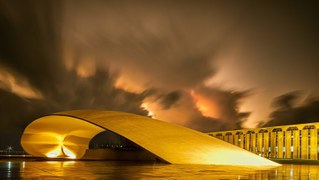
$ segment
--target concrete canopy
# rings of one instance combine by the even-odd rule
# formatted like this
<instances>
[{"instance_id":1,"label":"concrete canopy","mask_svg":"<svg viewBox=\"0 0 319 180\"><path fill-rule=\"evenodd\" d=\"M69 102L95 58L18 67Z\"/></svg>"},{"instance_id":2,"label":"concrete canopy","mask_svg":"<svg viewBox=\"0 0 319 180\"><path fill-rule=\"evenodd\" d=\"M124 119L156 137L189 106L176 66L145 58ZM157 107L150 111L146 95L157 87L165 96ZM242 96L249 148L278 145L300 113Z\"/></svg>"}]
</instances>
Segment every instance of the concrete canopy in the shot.
<instances>
[{"instance_id":1,"label":"concrete canopy","mask_svg":"<svg viewBox=\"0 0 319 180\"><path fill-rule=\"evenodd\" d=\"M21 143L25 151L34 156L43 157L49 157L72 158L81 159L85 152L91 139L100 132L107 130L111 131L128 139L150 152L167 163L178 164L207 164L230 165L267 166L278 166L279 164L258 156L231 144L197 131L184 127L154 119L147 117L121 112L94 110L76 110L72 111L61 112L42 117L32 122L26 127L21 139Z\"/></svg>"}]
</instances>

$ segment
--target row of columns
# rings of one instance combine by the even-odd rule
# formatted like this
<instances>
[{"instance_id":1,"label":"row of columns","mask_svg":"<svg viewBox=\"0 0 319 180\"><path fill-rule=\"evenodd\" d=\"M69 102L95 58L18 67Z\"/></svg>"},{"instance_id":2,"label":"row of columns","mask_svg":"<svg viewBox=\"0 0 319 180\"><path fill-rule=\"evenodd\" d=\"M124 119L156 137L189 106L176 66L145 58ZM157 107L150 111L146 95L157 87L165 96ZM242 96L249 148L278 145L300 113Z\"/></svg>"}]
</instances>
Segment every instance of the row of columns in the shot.
<instances>
[{"instance_id":1,"label":"row of columns","mask_svg":"<svg viewBox=\"0 0 319 180\"><path fill-rule=\"evenodd\" d=\"M317 128L318 123L314 123L310 124L302 124L290 126L281 126L265 128L251 129L239 130L220 132L213 132L209 134L224 141L228 142L235 145L259 155L264 157L271 158L278 158L301 159L308 159L317 160L319 156L318 157L319 149L318 141L319 135L319 128Z\"/></svg>"}]
</instances>

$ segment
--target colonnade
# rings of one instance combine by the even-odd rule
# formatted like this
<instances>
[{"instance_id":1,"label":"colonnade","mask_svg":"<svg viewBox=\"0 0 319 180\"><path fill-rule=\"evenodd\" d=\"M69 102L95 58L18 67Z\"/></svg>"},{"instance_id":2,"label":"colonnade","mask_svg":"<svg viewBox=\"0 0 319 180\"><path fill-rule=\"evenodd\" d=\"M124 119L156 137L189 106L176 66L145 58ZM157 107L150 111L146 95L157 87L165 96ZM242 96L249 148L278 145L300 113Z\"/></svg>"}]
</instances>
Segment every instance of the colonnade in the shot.
<instances>
[{"instance_id":1,"label":"colonnade","mask_svg":"<svg viewBox=\"0 0 319 180\"><path fill-rule=\"evenodd\" d=\"M319 140L318 142L319 134L319 123L308 123L306 124L300 124L269 127L250 129L235 130L229 131L215 132L207 133L210 135L217 138L235 145L245 149L261 156L269 158L277 158L300 159L304 159L319 160Z\"/></svg>"}]
</instances>

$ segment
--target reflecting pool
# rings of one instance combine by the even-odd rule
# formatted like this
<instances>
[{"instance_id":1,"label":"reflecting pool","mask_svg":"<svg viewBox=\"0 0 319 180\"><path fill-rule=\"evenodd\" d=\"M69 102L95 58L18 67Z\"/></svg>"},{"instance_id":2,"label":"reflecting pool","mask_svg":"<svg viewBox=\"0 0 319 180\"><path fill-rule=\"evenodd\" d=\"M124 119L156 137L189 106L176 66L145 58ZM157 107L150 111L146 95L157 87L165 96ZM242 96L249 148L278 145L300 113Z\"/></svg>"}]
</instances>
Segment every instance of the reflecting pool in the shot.
<instances>
[{"instance_id":1,"label":"reflecting pool","mask_svg":"<svg viewBox=\"0 0 319 180\"><path fill-rule=\"evenodd\" d=\"M133 162L95 161L54 161L32 160L19 160L15 159L9 160L0 160L0 179L11 178L9 179L30 178L53 179L255 179L259 180L268 179L319 179L319 165L308 165L286 164L280 167L267 169L244 167L205 165L171 165L158 163L140 162Z\"/></svg>"}]
</instances>

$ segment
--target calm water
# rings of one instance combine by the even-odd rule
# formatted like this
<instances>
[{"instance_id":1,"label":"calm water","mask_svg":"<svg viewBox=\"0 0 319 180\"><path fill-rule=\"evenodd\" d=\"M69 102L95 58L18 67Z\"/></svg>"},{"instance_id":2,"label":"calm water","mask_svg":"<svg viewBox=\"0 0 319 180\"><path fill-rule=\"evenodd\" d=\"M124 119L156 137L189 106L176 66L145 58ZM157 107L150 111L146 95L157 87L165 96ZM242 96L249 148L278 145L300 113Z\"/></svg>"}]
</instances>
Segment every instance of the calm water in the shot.
<instances>
[{"instance_id":1,"label":"calm water","mask_svg":"<svg viewBox=\"0 0 319 180\"><path fill-rule=\"evenodd\" d=\"M252 168L244 167L221 166L209 165L175 165L159 164L145 163L123 162L97 161L46 161L0 160L0 179L14 179L25 178L48 179L198 179L269 179L319 179L319 165L296 165L286 164L281 167L269 169Z\"/></svg>"}]
</instances>

